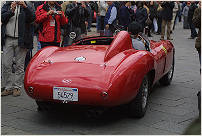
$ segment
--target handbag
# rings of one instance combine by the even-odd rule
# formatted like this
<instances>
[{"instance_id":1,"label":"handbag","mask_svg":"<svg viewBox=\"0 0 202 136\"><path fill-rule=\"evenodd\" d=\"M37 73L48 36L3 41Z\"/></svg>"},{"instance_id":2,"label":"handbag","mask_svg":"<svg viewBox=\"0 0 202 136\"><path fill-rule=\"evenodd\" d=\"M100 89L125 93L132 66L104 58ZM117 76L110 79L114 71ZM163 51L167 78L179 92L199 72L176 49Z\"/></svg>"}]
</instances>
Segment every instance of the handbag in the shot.
<instances>
[{"instance_id":1,"label":"handbag","mask_svg":"<svg viewBox=\"0 0 202 136\"><path fill-rule=\"evenodd\" d=\"M145 23L148 25L152 24L152 22L150 18L148 17Z\"/></svg>"}]
</instances>

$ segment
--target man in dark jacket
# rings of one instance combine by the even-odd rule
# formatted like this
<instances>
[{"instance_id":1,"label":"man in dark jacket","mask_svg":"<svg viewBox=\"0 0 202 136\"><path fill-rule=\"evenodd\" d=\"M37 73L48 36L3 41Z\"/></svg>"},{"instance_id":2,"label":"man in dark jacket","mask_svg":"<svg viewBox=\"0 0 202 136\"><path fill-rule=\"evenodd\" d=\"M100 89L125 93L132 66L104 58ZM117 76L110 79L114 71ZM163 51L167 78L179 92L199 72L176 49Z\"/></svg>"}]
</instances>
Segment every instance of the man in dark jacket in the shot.
<instances>
[{"instance_id":1,"label":"man in dark jacket","mask_svg":"<svg viewBox=\"0 0 202 136\"><path fill-rule=\"evenodd\" d=\"M129 25L131 21L129 7L130 9L131 2L127 1L129 2L125 2L124 5L122 5L119 11L119 25L123 26L125 31L126 29L127 31L128 25Z\"/></svg>"},{"instance_id":2,"label":"man in dark jacket","mask_svg":"<svg viewBox=\"0 0 202 136\"><path fill-rule=\"evenodd\" d=\"M194 1L192 1L191 4L190 8L189 6L188 17L188 21L191 31L191 35L189 39L194 39L197 35L196 28L195 30L195 25L194 25L192 20L193 18L194 12L197 7Z\"/></svg>"},{"instance_id":3,"label":"man in dark jacket","mask_svg":"<svg viewBox=\"0 0 202 136\"><path fill-rule=\"evenodd\" d=\"M163 2L161 6L163 7L161 8L163 8L161 13L162 15L162 27L161 36L161 40L164 40L165 32L165 28L167 25L167 40L172 40L171 36L170 38L171 27L171 23L173 16L173 14L174 2L170 2L166 1L167 2Z\"/></svg>"},{"instance_id":4,"label":"man in dark jacket","mask_svg":"<svg viewBox=\"0 0 202 136\"><path fill-rule=\"evenodd\" d=\"M73 40L78 40L84 37L87 32L87 31L86 27L88 26L88 22L89 13L86 7L85 2L77 2L76 1L69 3L66 7L65 15L68 17L68 24L66 28L65 27L64 44L63 46L68 46L72 44Z\"/></svg>"},{"instance_id":5,"label":"man in dark jacket","mask_svg":"<svg viewBox=\"0 0 202 136\"><path fill-rule=\"evenodd\" d=\"M3 45L2 65L3 69L2 76L2 88L4 88L2 92L1 91L1 96L5 96L8 95L13 94L13 96L19 96L21 93L21 89L23 85L24 69L24 63L26 54L28 49L32 48L33 44L33 27L32 23L34 22L35 18L34 9L28 1L26 2L22 1L12 2L10 1L5 3L1 9L2 34L1 37L4 41L2 47Z\"/></svg>"},{"instance_id":6,"label":"man in dark jacket","mask_svg":"<svg viewBox=\"0 0 202 136\"><path fill-rule=\"evenodd\" d=\"M143 32L147 18L148 18L147 9L143 7L143 2L141 1L139 1L137 5L137 9L135 15L135 21L139 23L140 25L141 23L141 32Z\"/></svg>"}]
</instances>

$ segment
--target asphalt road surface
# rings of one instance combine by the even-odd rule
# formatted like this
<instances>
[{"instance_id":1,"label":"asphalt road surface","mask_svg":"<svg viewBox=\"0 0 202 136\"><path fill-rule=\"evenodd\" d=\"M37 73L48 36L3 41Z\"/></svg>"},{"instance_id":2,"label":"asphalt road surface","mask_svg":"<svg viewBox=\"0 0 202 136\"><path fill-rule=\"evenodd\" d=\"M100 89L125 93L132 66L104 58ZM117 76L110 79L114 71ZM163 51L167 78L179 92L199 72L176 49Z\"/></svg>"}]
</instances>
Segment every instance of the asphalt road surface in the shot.
<instances>
[{"instance_id":1,"label":"asphalt road surface","mask_svg":"<svg viewBox=\"0 0 202 136\"><path fill-rule=\"evenodd\" d=\"M24 135L28 134L37 135L48 135L52 134L57 135L72 135L76 134L79 135L86 134L90 135L93 134L108 135L119 134L119 135L126 134L134 135L141 134L148 135L155 134L159 134L163 135L168 134L172 135L175 134L182 134L189 124L198 117L197 100L197 93L201 87L200 73L199 71L200 67L197 53L194 46L195 40L191 39L187 39L190 35L190 30L186 30L182 29L182 24L178 24L172 36L174 38L173 43L176 49L175 62L175 70L173 80L170 86L164 87L156 84L150 96L148 108L145 117L138 119L128 118L124 109L116 109L107 112L99 119L93 119L83 116L84 112L68 109L62 109L49 112L37 112L37 106L34 100L28 97L24 91L20 97L7 96L1 98L1 135ZM161 37L153 34L152 40L159 40ZM36 49L36 42L35 44L35 51ZM91 32L92 34L96 32Z\"/></svg>"}]
</instances>

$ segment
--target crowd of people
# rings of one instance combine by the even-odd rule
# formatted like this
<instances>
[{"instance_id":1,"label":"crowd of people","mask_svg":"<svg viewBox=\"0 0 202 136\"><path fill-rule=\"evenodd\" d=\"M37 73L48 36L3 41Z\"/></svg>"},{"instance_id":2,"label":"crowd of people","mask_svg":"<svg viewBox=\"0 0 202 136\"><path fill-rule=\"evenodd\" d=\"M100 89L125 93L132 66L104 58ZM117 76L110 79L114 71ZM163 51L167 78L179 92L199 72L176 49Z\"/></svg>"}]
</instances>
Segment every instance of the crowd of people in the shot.
<instances>
[{"instance_id":1,"label":"crowd of people","mask_svg":"<svg viewBox=\"0 0 202 136\"><path fill-rule=\"evenodd\" d=\"M91 32L92 23L96 22L96 28L98 33L112 36L118 27L122 30L131 32L131 38L136 37L139 32L145 33L149 38L154 34L161 35L161 40L164 40L165 36L166 35L168 40L172 40L171 34L175 28L176 23L183 21L183 28L191 30L190 38L193 39L198 36L198 42L200 39L200 32L197 34L195 26L200 29L200 25L197 24L195 12L196 9L200 9L200 2L190 2L158 1L101 1L25 1L8 1L1 3L1 45L3 53L2 56L2 89L1 96L13 94L13 96L19 96L21 93L21 89L23 85L23 79L24 71L29 62L30 58L32 57L31 52L33 48L33 37L36 36L41 48L48 46L52 46L65 47L71 45L74 40L77 40L86 36L88 32ZM196 48L200 54L200 47L197 43ZM166 27L167 25L167 35L165 33Z\"/></svg>"}]
</instances>

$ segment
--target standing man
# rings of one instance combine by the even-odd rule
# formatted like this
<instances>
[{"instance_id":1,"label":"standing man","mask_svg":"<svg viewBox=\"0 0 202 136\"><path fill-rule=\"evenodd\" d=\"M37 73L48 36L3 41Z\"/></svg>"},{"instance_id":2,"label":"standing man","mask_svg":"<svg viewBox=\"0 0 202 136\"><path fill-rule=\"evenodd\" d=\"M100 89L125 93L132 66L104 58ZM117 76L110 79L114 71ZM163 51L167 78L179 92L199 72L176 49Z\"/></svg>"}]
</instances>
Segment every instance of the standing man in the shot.
<instances>
[{"instance_id":1,"label":"standing man","mask_svg":"<svg viewBox=\"0 0 202 136\"><path fill-rule=\"evenodd\" d=\"M100 16L100 30L103 31L105 26L104 25L104 21L106 13L107 10L106 10L108 7L107 3L104 1L99 1L98 5L99 9L98 7L99 11L98 12Z\"/></svg>"},{"instance_id":2,"label":"standing man","mask_svg":"<svg viewBox=\"0 0 202 136\"><path fill-rule=\"evenodd\" d=\"M183 28L185 29L189 29L188 17L188 13L189 9L191 3L189 2L187 2L187 5L183 8L183 12L182 13L184 22L183 23Z\"/></svg>"},{"instance_id":3,"label":"standing man","mask_svg":"<svg viewBox=\"0 0 202 136\"><path fill-rule=\"evenodd\" d=\"M58 3L54 1L49 1L45 2L37 8L36 13L36 23L39 24L39 36L38 40L39 40L41 44L41 48L48 46L60 46L61 38L61 26L65 24L67 24L68 21L66 17L65 17L60 5L58 5Z\"/></svg>"},{"instance_id":4,"label":"standing man","mask_svg":"<svg viewBox=\"0 0 202 136\"><path fill-rule=\"evenodd\" d=\"M139 23L141 26L141 32L143 32L146 24L146 21L148 17L147 9L145 8L144 7L144 3L142 1L138 1L137 6L137 8L135 14L135 21Z\"/></svg>"},{"instance_id":5,"label":"standing man","mask_svg":"<svg viewBox=\"0 0 202 136\"><path fill-rule=\"evenodd\" d=\"M201 64L201 5L200 4L202 3L199 2L199 7L194 11L193 20L192 18L193 24L197 27L195 28L199 28L198 35L197 39L196 40L195 47L197 51L198 51L200 64Z\"/></svg>"},{"instance_id":6,"label":"standing man","mask_svg":"<svg viewBox=\"0 0 202 136\"><path fill-rule=\"evenodd\" d=\"M90 32L91 32L91 28L93 17L94 16L93 13L94 12L92 8L92 6L90 2L91 1L86 1L85 3L87 11L88 11L89 16L87 21L88 21L87 31Z\"/></svg>"},{"instance_id":7,"label":"standing man","mask_svg":"<svg viewBox=\"0 0 202 136\"><path fill-rule=\"evenodd\" d=\"M174 20L173 29L174 31L175 27L176 23L177 25L177 20L178 18L180 23L181 21L181 16L182 12L181 14L182 10L182 6L180 2L178 1L176 2L178 7L176 13Z\"/></svg>"},{"instance_id":8,"label":"standing man","mask_svg":"<svg viewBox=\"0 0 202 136\"><path fill-rule=\"evenodd\" d=\"M87 32L88 20L89 14L88 10L87 10L85 2L78 2L74 1L67 5L66 9L65 14L68 18L69 19L67 27L65 31L66 31L64 38L64 46L68 46L72 44L73 42L73 40L78 40L84 37L86 37L85 36ZM72 37L71 39L71 35L73 35Z\"/></svg>"},{"instance_id":9,"label":"standing man","mask_svg":"<svg viewBox=\"0 0 202 136\"><path fill-rule=\"evenodd\" d=\"M114 3L111 1L107 1L108 7L107 12L105 16L104 22L105 30L109 30L110 34L108 35L113 35L114 31L115 33L115 27L113 26L117 24L117 19L116 21L117 15L117 8L116 8Z\"/></svg>"},{"instance_id":10,"label":"standing man","mask_svg":"<svg viewBox=\"0 0 202 136\"><path fill-rule=\"evenodd\" d=\"M166 1L167 2L163 2L161 6L163 7L161 8L163 8L161 13L162 15L162 24L161 35L161 39L159 40L164 40L165 33L165 29L167 25L167 40L172 40L171 35L170 37L171 27L171 23L173 16L173 14L174 2L170 2Z\"/></svg>"},{"instance_id":11,"label":"standing man","mask_svg":"<svg viewBox=\"0 0 202 136\"><path fill-rule=\"evenodd\" d=\"M157 19L158 29L157 34L160 35L161 33L162 19L162 11L161 2L156 2L158 3L157 14Z\"/></svg>"},{"instance_id":12,"label":"standing man","mask_svg":"<svg viewBox=\"0 0 202 136\"><path fill-rule=\"evenodd\" d=\"M191 31L191 37L190 35L189 39L194 39L197 35L196 28L195 30L195 25L194 25L192 20L193 18L194 12L197 7L194 1L192 1L191 4L190 8L189 6L188 16L188 20Z\"/></svg>"},{"instance_id":13,"label":"standing man","mask_svg":"<svg viewBox=\"0 0 202 136\"><path fill-rule=\"evenodd\" d=\"M3 6L1 9L2 33L1 38L5 41L3 45L2 66L3 64L2 81L2 85L3 91L1 92L1 96L6 96L12 94L14 95L12 96L18 96L21 94L21 90L23 86L24 72L24 66L25 58L27 51L33 44L33 31L32 33L33 28L32 23L34 22L35 18L34 9L31 5L30 2L20 1L13 2L11 1L7 1Z\"/></svg>"},{"instance_id":14,"label":"standing man","mask_svg":"<svg viewBox=\"0 0 202 136\"><path fill-rule=\"evenodd\" d=\"M130 23L131 21L130 14L129 10L131 9L129 9L131 5L131 2L129 1L125 2L123 2L125 3L121 6L119 14L119 25L123 26L125 31L126 29L127 31L128 26Z\"/></svg>"}]
</instances>

